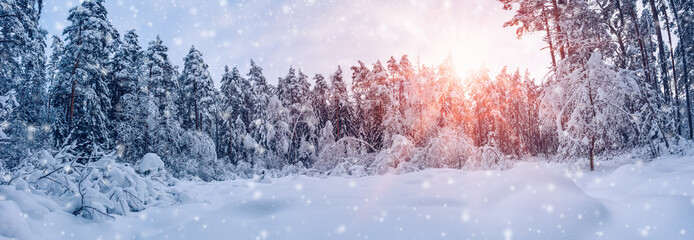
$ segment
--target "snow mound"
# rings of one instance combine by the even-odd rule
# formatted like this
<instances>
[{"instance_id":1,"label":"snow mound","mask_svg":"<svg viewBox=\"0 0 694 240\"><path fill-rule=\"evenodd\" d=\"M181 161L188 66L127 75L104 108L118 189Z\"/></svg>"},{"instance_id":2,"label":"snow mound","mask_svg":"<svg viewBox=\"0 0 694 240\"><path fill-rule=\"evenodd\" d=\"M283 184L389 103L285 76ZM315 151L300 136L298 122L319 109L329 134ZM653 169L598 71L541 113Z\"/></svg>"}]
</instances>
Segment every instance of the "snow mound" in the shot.
<instances>
[{"instance_id":1,"label":"snow mound","mask_svg":"<svg viewBox=\"0 0 694 240\"><path fill-rule=\"evenodd\" d=\"M22 161L11 177L0 190L4 198L17 203L22 212L33 218L39 218L61 208L65 212L80 216L94 221L115 220L114 215L126 215L133 212L138 212L150 207L162 205L171 205L178 202L182 193L172 190L171 186L175 184L176 180L165 174L161 161L154 155L144 159L138 169L147 169L143 175L138 174L133 168L115 161L115 156L107 154L97 160L87 161L71 154L70 147L54 155L47 151L42 151Z\"/></svg>"},{"instance_id":2,"label":"snow mound","mask_svg":"<svg viewBox=\"0 0 694 240\"><path fill-rule=\"evenodd\" d=\"M156 174L166 173L164 163L158 155L154 153L148 153L143 156L143 158L136 163L134 167L137 172L145 176Z\"/></svg>"}]
</instances>

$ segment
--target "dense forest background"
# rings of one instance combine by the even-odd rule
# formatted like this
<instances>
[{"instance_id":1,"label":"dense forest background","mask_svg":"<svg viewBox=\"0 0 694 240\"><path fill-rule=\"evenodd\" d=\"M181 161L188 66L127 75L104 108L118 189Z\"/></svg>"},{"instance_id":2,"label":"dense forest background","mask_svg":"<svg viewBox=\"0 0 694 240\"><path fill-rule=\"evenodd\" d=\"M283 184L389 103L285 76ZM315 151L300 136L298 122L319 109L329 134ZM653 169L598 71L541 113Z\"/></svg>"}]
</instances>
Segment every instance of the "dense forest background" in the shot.
<instances>
[{"instance_id":1,"label":"dense forest background","mask_svg":"<svg viewBox=\"0 0 694 240\"><path fill-rule=\"evenodd\" d=\"M226 66L219 89L215 88L202 53L192 46L182 68L172 64L163 41L157 37L142 47L134 29L121 33L110 24L103 0L85 1L71 10L62 36L50 36L50 46L46 44L46 32L38 25L43 3L39 0L5 0L0 5L0 106L0 167L6 171L24 167L32 155L51 153L84 164L105 155L113 155L120 162L132 165L148 153L157 153L173 176L217 180L271 172L378 173L435 167L474 169L502 168L527 156L552 156L553 161L586 162L594 169L594 159L634 150L652 157L665 153L676 153L689 145L693 135L690 95L694 44L694 2L682 0L579 0L500 0L500 7L516 13L505 26L517 28L518 38L533 33L544 35L552 61L547 75L537 82L520 70L506 69L493 76L484 68L463 78L456 74L450 58L435 66L421 66L405 55L369 64L359 61L348 67L337 66L334 74L309 76L298 68L290 67L286 76L279 78L276 86L269 84L261 68L251 60L249 70ZM46 56L48 46L53 50Z\"/></svg>"}]
</instances>

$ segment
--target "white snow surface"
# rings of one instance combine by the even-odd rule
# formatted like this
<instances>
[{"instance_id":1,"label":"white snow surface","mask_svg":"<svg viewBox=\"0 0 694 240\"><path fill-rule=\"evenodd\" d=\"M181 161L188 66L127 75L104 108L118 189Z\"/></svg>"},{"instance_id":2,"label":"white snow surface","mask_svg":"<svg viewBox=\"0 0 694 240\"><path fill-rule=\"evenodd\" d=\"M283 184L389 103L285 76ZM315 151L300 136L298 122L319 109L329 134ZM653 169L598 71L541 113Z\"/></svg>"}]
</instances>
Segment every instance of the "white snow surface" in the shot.
<instances>
[{"instance_id":1,"label":"white snow surface","mask_svg":"<svg viewBox=\"0 0 694 240\"><path fill-rule=\"evenodd\" d=\"M92 222L63 211L42 196L13 186L0 186L0 238L37 239L694 239L694 157L667 157L645 163L639 161L619 166L597 165L600 171L590 172L555 164L535 163L520 163L510 170L468 172L451 169L432 169L400 175L385 175L356 178L292 176L275 179L260 178L208 183L181 181L174 187L189 193L192 198L172 206L157 206L102 222Z\"/></svg>"}]
</instances>

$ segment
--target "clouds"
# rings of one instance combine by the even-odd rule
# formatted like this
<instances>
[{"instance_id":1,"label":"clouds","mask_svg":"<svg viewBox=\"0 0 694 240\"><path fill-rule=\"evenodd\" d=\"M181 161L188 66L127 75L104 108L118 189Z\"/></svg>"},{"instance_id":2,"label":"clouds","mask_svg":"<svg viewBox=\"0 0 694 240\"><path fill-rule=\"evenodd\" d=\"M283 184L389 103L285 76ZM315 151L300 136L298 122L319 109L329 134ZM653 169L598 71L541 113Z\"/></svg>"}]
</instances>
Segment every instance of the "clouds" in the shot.
<instances>
[{"instance_id":1,"label":"clouds","mask_svg":"<svg viewBox=\"0 0 694 240\"><path fill-rule=\"evenodd\" d=\"M381 1L290 0L278 1L263 0L251 1L214 0L194 1L161 0L153 1L141 1L112 0L107 2L110 20L121 32L133 28L137 30L143 47L158 34L170 48L172 60L179 66L191 45L198 47L209 65L212 76L218 82L225 65L237 65L244 69L248 67L248 60L252 58L265 69L265 73L270 82L285 74L290 65L300 68L308 74L319 73L328 74L334 71L338 64L347 67L359 61L374 62L378 59L384 60L391 56L410 55L413 63L419 55L422 64L435 65L441 62L450 52L459 71L475 70L483 64L495 72L504 65L528 67L535 76L543 76L549 59L546 52L539 51L542 46L539 35L518 41L513 29L502 29L503 22L513 13L503 11L497 2L488 0L454 1L447 0L429 1L412 0L408 1L387 0ZM42 24L52 34L59 34L62 26L69 25L66 19L69 6L77 5L78 1L59 2L48 1L45 8L53 10L42 14Z\"/></svg>"}]
</instances>

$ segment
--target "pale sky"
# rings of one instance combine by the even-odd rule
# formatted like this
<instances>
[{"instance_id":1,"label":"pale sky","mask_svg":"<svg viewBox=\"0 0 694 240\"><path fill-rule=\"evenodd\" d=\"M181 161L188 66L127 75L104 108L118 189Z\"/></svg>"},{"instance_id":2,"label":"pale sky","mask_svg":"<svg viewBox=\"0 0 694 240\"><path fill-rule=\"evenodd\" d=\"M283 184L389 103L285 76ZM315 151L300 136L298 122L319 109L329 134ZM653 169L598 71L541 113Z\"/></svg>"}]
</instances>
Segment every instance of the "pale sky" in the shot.
<instances>
[{"instance_id":1,"label":"pale sky","mask_svg":"<svg viewBox=\"0 0 694 240\"><path fill-rule=\"evenodd\" d=\"M173 62L182 68L183 60L192 44L201 51L217 87L225 65L238 66L243 74L248 72L249 59L254 59L263 69L268 82L276 83L279 76L285 76L290 65L298 68L311 77L316 73L328 75L335 71L337 64L342 66L346 77L352 76L349 67L361 60L370 66L378 59L384 64L392 55L398 59L406 53L412 63L416 63L419 55L420 64L439 65L450 53L460 75L465 76L468 72L485 66L495 75L506 65L513 70L517 68L528 69L533 77L540 78L546 74L550 60L539 33L517 40L514 28L502 28L503 23L512 16L512 12L504 11L496 0L380 0L376 1L356 0L254 0L244 1L222 0L106 0L106 6L112 23L122 35L126 30L136 29L142 47L146 48L148 42L158 34L169 48L169 55ZM66 20L69 8L79 4L79 0L45 1L41 24L51 34L62 36L62 29L70 23Z\"/></svg>"}]
</instances>

